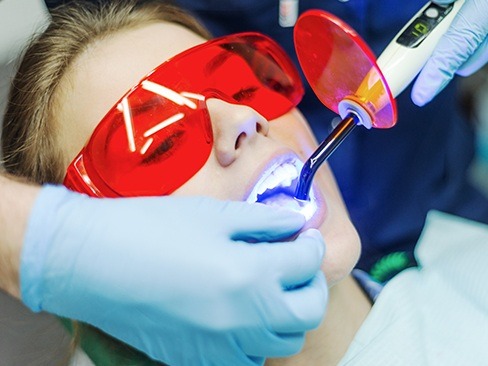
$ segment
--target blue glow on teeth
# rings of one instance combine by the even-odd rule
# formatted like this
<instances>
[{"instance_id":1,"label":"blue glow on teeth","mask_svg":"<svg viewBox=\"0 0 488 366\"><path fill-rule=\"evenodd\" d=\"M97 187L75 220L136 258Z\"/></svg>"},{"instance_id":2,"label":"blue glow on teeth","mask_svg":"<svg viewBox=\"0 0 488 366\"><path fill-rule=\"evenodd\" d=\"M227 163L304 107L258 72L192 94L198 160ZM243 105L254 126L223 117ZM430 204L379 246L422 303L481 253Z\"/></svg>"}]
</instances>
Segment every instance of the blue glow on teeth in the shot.
<instances>
[{"instance_id":1,"label":"blue glow on teeth","mask_svg":"<svg viewBox=\"0 0 488 366\"><path fill-rule=\"evenodd\" d=\"M251 202L257 202L272 206L284 208L299 212L308 220L314 215L318 208L312 190L310 198L310 201L299 201L294 198L296 187L298 183L299 173L303 164L296 159L275 165L263 173L262 177L256 185L246 201Z\"/></svg>"},{"instance_id":2,"label":"blue glow on teeth","mask_svg":"<svg viewBox=\"0 0 488 366\"><path fill-rule=\"evenodd\" d=\"M316 202L313 197L308 201L301 201L297 200L291 195L280 193L268 196L267 198L260 202L267 205L289 209L301 213L308 221L314 215L318 208Z\"/></svg>"}]
</instances>

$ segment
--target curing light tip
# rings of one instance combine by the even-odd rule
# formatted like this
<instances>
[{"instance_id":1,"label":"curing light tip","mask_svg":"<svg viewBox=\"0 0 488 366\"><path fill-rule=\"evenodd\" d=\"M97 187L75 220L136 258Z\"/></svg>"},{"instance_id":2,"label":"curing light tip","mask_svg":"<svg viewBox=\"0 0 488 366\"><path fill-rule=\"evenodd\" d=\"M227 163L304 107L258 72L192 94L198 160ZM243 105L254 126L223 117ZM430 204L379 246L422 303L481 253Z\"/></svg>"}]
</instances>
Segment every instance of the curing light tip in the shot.
<instances>
[{"instance_id":1,"label":"curing light tip","mask_svg":"<svg viewBox=\"0 0 488 366\"><path fill-rule=\"evenodd\" d=\"M329 135L319 146L311 156L305 163L301 171L297 187L295 193L295 200L299 202L305 202L309 200L310 191L312 184L313 178L318 169L322 164L336 149L349 134L360 121L358 116L354 113L348 113L344 119L337 125Z\"/></svg>"}]
</instances>

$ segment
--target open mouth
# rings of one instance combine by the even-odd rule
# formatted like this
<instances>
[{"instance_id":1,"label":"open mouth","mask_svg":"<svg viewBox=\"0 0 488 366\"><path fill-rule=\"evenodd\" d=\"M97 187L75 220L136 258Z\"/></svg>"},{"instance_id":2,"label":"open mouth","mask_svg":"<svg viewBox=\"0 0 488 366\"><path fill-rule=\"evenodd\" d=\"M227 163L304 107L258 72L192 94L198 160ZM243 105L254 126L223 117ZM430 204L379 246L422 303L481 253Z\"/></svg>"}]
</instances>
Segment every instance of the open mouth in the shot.
<instances>
[{"instance_id":1,"label":"open mouth","mask_svg":"<svg viewBox=\"0 0 488 366\"><path fill-rule=\"evenodd\" d=\"M303 163L297 159L290 159L283 162L278 162L263 172L261 177L255 185L248 197L246 201L252 203L257 202L272 206L276 206L285 208L300 212L305 216L307 220L311 218L317 209L317 207L312 191L310 197L310 201L303 202L294 198L294 196Z\"/></svg>"},{"instance_id":2,"label":"open mouth","mask_svg":"<svg viewBox=\"0 0 488 366\"><path fill-rule=\"evenodd\" d=\"M296 160L287 160L289 161L274 164L264 172L247 198L247 202L259 202L263 203L271 197L278 195L285 195L291 197L294 195L298 180L300 169L298 165L300 162Z\"/></svg>"}]
</instances>

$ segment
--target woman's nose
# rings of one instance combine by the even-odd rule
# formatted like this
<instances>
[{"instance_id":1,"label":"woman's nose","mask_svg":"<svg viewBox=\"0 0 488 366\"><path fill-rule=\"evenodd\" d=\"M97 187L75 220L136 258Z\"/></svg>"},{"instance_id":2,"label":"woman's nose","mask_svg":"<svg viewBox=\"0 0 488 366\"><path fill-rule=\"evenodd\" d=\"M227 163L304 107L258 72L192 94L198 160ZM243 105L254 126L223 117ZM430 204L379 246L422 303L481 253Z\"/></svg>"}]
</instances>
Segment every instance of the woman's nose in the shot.
<instances>
[{"instance_id":1,"label":"woman's nose","mask_svg":"<svg viewBox=\"0 0 488 366\"><path fill-rule=\"evenodd\" d=\"M233 104L214 98L207 99L207 105L212 123L214 138L214 149L219 163L223 166L227 166L233 163L242 151L245 146L251 144L254 139L260 134L266 136L269 130L269 124L267 120L253 109L246 106Z\"/></svg>"}]
</instances>

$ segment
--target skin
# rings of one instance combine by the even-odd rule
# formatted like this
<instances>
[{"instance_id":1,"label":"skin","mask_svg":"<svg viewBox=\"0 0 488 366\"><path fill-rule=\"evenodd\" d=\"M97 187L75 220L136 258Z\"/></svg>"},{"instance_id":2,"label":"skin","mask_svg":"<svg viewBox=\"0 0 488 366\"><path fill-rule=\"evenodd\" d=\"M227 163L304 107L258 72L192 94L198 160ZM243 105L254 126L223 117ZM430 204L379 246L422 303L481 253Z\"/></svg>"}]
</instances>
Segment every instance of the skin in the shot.
<instances>
[{"instance_id":1,"label":"skin","mask_svg":"<svg viewBox=\"0 0 488 366\"><path fill-rule=\"evenodd\" d=\"M20 300L20 283L19 279L20 259L23 239L26 228L29 215L35 200L40 191L39 187L20 182L8 176L0 175L0 208L0 230L2 234L0 237L0 288Z\"/></svg>"},{"instance_id":2,"label":"skin","mask_svg":"<svg viewBox=\"0 0 488 366\"><path fill-rule=\"evenodd\" d=\"M182 51L206 41L177 24L156 23L120 32L91 44L72 64L62 79L56 95L57 105L55 113L58 133L57 140L63 150L65 169L81 149L102 117L126 91L150 71L169 58ZM316 144L308 125L299 111L295 109L272 121L267 121L256 111L246 106L231 104L215 98L207 100L214 136L214 145L209 159L199 172L172 194L181 196L202 195L229 200L245 200L264 170L271 164L287 156L297 156L303 161L314 151ZM324 237L327 246L325 258L322 266L330 287L330 300L326 319L319 329L309 334L304 350L300 355L284 360L271 360L267 362L281 364L289 362L295 364L315 362L338 362L370 308L370 304L349 275L358 258L360 250L359 238L351 222L329 167L324 165L315 179L320 211L310 220L309 225L318 228Z\"/></svg>"}]
</instances>

